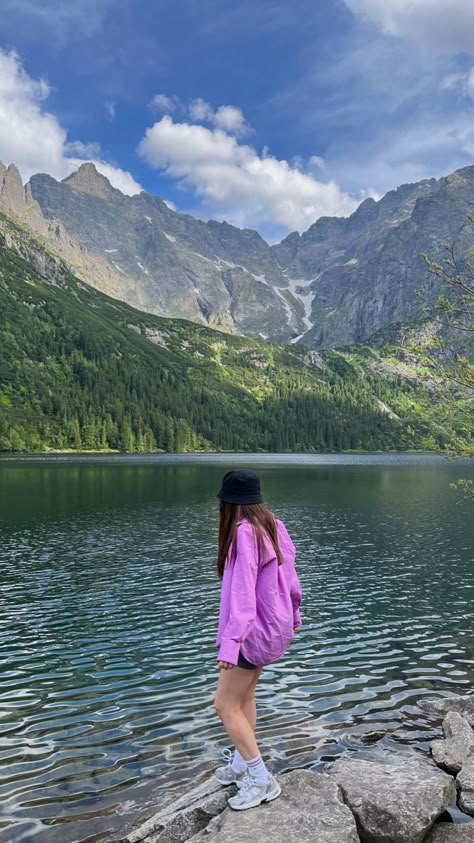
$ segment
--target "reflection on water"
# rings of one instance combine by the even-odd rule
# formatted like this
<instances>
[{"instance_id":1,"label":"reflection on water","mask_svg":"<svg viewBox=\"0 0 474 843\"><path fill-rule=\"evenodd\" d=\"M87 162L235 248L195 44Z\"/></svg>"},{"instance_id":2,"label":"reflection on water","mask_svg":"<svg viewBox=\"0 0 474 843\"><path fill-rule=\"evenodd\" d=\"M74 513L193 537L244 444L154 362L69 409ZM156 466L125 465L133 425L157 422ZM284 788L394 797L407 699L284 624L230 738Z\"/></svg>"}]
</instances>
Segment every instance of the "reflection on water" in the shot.
<instances>
[{"instance_id":1,"label":"reflection on water","mask_svg":"<svg viewBox=\"0 0 474 843\"><path fill-rule=\"evenodd\" d=\"M211 707L215 679L214 648L218 587L213 571L216 530L216 493L221 475L234 458L174 458L0 460L0 530L2 567L0 597L0 841L46 843L103 840L150 812L174 789L207 775L225 739ZM252 462L259 467L269 504L286 522L297 546L299 571L304 591L304 626L284 660L264 673L258 692L261 744L276 771L304 763L318 770L324 761L357 742L358 733L388 729L399 746L408 736L422 742L430 737L435 722L415 705L421 695L465 690L474 681L474 571L472 561L472 510L456 504L448 488L451 478L472 473L472 467L426 458L257 458Z\"/></svg>"}]
</instances>

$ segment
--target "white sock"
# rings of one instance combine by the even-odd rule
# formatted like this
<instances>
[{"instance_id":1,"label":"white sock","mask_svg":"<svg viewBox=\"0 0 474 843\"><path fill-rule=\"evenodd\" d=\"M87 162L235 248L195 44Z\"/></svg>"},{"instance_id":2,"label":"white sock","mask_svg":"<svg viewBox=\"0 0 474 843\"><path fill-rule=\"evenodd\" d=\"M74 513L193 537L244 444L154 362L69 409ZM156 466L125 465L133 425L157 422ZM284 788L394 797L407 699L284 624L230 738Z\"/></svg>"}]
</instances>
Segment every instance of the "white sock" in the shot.
<instances>
[{"instance_id":1,"label":"white sock","mask_svg":"<svg viewBox=\"0 0 474 843\"><path fill-rule=\"evenodd\" d=\"M247 762L243 759L238 750L235 750L234 753L231 764L233 771L238 774L245 772L247 768Z\"/></svg>"},{"instance_id":2,"label":"white sock","mask_svg":"<svg viewBox=\"0 0 474 843\"><path fill-rule=\"evenodd\" d=\"M246 762L247 764L249 774L255 778L260 781L268 781L270 778L270 774L260 754L259 753L256 757Z\"/></svg>"}]
</instances>

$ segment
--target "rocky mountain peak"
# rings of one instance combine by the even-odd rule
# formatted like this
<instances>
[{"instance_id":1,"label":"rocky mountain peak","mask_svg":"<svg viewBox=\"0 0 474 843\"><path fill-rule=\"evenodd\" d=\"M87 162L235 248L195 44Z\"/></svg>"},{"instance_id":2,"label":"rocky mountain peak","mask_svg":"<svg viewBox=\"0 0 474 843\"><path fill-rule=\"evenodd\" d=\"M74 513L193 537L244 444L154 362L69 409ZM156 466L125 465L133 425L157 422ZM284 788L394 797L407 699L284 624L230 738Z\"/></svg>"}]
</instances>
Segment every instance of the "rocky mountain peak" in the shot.
<instances>
[{"instance_id":1,"label":"rocky mountain peak","mask_svg":"<svg viewBox=\"0 0 474 843\"><path fill-rule=\"evenodd\" d=\"M110 198L114 192L119 192L114 189L107 177L98 172L95 165L91 162L86 162L81 164L77 171L64 179L61 182L76 191L106 199Z\"/></svg>"},{"instance_id":2,"label":"rocky mountain peak","mask_svg":"<svg viewBox=\"0 0 474 843\"><path fill-rule=\"evenodd\" d=\"M26 223L36 230L42 233L45 231L46 225L42 212L39 205L33 197L29 188L24 188L21 175L17 167L13 163L7 167L0 161L0 209L5 210L8 214L12 214L18 219Z\"/></svg>"},{"instance_id":3,"label":"rocky mountain peak","mask_svg":"<svg viewBox=\"0 0 474 843\"><path fill-rule=\"evenodd\" d=\"M2 164L0 170L0 195L4 204L9 206L10 210L14 211L25 203L25 194L22 179L18 169L13 163L6 167Z\"/></svg>"},{"instance_id":4,"label":"rocky mountain peak","mask_svg":"<svg viewBox=\"0 0 474 843\"><path fill-rule=\"evenodd\" d=\"M474 174L474 167L470 166L456 171L446 177L446 181L449 186L454 188L459 187L463 187L470 179L472 182L472 178Z\"/></svg>"}]
</instances>

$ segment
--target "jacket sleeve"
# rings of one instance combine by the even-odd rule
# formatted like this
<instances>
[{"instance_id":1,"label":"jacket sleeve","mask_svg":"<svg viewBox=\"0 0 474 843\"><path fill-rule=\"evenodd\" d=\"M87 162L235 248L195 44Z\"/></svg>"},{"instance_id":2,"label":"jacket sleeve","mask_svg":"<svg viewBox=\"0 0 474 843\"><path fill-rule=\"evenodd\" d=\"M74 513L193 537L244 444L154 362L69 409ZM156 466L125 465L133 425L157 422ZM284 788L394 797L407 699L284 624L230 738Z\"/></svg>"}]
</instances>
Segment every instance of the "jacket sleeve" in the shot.
<instances>
[{"instance_id":1,"label":"jacket sleeve","mask_svg":"<svg viewBox=\"0 0 474 843\"><path fill-rule=\"evenodd\" d=\"M229 620L223 632L217 658L221 661L236 665L238 660L240 645L250 633L255 622L256 614L256 587L258 568L258 554L254 532L250 524L242 524L237 529L237 538L236 557L232 569L232 573Z\"/></svg>"},{"instance_id":2,"label":"jacket sleeve","mask_svg":"<svg viewBox=\"0 0 474 843\"><path fill-rule=\"evenodd\" d=\"M290 592L293 608L293 624L294 628L300 627L302 622L299 609L302 597L302 592L298 577L295 570L293 569L292 579L290 588Z\"/></svg>"}]
</instances>

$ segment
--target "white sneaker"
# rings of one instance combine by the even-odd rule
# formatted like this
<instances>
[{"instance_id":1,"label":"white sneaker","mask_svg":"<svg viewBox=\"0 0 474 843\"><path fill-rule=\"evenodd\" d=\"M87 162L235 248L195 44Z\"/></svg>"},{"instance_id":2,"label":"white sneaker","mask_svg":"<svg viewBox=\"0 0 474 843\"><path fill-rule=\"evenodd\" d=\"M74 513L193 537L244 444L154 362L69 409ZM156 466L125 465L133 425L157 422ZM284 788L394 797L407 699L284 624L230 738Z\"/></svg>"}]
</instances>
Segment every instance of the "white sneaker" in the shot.
<instances>
[{"instance_id":1,"label":"white sneaker","mask_svg":"<svg viewBox=\"0 0 474 843\"><path fill-rule=\"evenodd\" d=\"M281 788L274 776L271 776L267 782L259 780L249 774L244 779L240 787L238 794L228 800L229 806L234 810L244 810L256 807L262 803L271 801L279 797L281 793Z\"/></svg>"},{"instance_id":2,"label":"white sneaker","mask_svg":"<svg viewBox=\"0 0 474 843\"><path fill-rule=\"evenodd\" d=\"M221 785L226 786L233 784L236 784L239 788L247 775L247 768L240 773L236 773L232 767L231 763L232 761L233 755L232 751L225 749L222 754L225 761L227 761L227 764L216 769L214 774L217 780Z\"/></svg>"}]
</instances>

